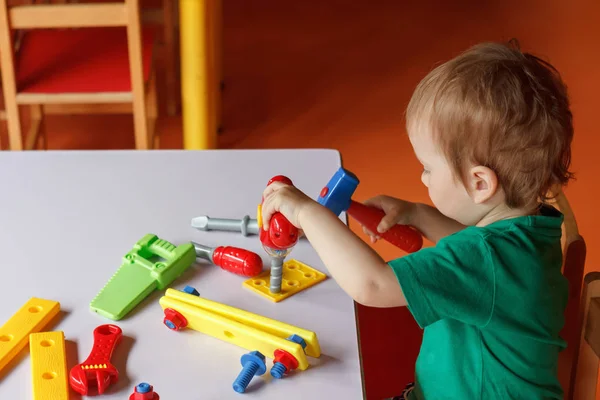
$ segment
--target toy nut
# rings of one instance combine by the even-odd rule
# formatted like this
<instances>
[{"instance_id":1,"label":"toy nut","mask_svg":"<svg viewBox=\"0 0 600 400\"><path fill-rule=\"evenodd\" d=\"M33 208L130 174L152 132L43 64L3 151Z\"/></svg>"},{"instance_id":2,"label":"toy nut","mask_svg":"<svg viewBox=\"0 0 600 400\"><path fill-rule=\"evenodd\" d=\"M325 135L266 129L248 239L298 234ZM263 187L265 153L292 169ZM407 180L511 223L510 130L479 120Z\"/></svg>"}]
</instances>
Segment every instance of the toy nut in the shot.
<instances>
[{"instance_id":1,"label":"toy nut","mask_svg":"<svg viewBox=\"0 0 600 400\"><path fill-rule=\"evenodd\" d=\"M177 311L167 307L164 311L165 316L163 322L169 329L177 331L181 330L187 326L187 321L185 317Z\"/></svg>"},{"instance_id":2,"label":"toy nut","mask_svg":"<svg viewBox=\"0 0 600 400\"><path fill-rule=\"evenodd\" d=\"M242 356L241 360L242 366L244 366L246 362L250 362L252 361L256 362L260 364L265 362L265 357L261 352L257 351L252 351L247 354L243 356ZM261 375L265 373L263 372L262 371Z\"/></svg>"},{"instance_id":3,"label":"toy nut","mask_svg":"<svg viewBox=\"0 0 600 400\"><path fill-rule=\"evenodd\" d=\"M134 393L130 394L129 400L159 400L159 395L154 392L153 388L150 384L143 382L145 383L141 383L134 388Z\"/></svg>"}]
</instances>

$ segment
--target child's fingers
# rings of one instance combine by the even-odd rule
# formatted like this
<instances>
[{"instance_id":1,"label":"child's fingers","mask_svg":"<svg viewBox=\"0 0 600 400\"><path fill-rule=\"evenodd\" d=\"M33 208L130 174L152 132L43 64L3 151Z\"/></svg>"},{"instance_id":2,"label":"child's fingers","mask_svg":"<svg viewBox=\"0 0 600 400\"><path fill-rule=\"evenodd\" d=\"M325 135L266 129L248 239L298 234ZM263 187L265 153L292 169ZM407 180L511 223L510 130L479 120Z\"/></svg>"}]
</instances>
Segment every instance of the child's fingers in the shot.
<instances>
[{"instance_id":1,"label":"child's fingers","mask_svg":"<svg viewBox=\"0 0 600 400\"><path fill-rule=\"evenodd\" d=\"M363 202L363 204L368 206L377 208L381 209L383 208L381 196L375 196L377 197L370 198Z\"/></svg>"},{"instance_id":2,"label":"child's fingers","mask_svg":"<svg viewBox=\"0 0 600 400\"><path fill-rule=\"evenodd\" d=\"M369 236L370 238L371 243L375 243L380 237L373 233L369 230L366 227L362 226L363 232Z\"/></svg>"},{"instance_id":3,"label":"child's fingers","mask_svg":"<svg viewBox=\"0 0 600 400\"><path fill-rule=\"evenodd\" d=\"M388 214L384 216L378 225L377 229L378 233L383 233L390 229L390 228L396 224L396 217L393 215Z\"/></svg>"},{"instance_id":4,"label":"child's fingers","mask_svg":"<svg viewBox=\"0 0 600 400\"><path fill-rule=\"evenodd\" d=\"M265 188L263 192L263 199L265 199L278 190L287 185L283 183L284 182L274 181Z\"/></svg>"},{"instance_id":5,"label":"child's fingers","mask_svg":"<svg viewBox=\"0 0 600 400\"><path fill-rule=\"evenodd\" d=\"M374 236L373 232L372 232L369 230L364 226L362 226L362 229L364 233L370 236Z\"/></svg>"},{"instance_id":6,"label":"child's fingers","mask_svg":"<svg viewBox=\"0 0 600 400\"><path fill-rule=\"evenodd\" d=\"M268 230L270 220L273 214L278 211L276 208L276 200L274 195L269 195L271 196L265 197L261 209L262 226L264 230Z\"/></svg>"},{"instance_id":7,"label":"child's fingers","mask_svg":"<svg viewBox=\"0 0 600 400\"><path fill-rule=\"evenodd\" d=\"M279 190L287 185L279 181L275 181L268 185L263 192L263 202L261 210L263 229L268 230L269 223L272 216L275 212L279 211L278 207L279 202L277 198L277 193Z\"/></svg>"}]
</instances>

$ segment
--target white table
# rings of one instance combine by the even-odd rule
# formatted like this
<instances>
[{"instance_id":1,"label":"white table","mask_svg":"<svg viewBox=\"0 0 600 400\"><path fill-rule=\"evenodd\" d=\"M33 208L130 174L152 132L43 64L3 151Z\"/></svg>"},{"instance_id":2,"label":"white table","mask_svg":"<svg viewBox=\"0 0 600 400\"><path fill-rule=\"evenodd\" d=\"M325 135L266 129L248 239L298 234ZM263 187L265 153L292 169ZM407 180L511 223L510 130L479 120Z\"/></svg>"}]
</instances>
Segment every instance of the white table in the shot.
<instances>
[{"instance_id":1,"label":"white table","mask_svg":"<svg viewBox=\"0 0 600 400\"><path fill-rule=\"evenodd\" d=\"M88 304L120 265L121 259L144 234L153 233L175 244L193 241L209 245L234 245L255 251L268 261L257 237L228 232L200 232L190 227L191 217L202 215L235 219L249 213L254 218L265 185L272 176L282 174L289 176L299 188L315 197L340 165L339 153L329 150L222 151L137 151L0 153L0 245L2 252L0 303L0 325L32 296L60 301L62 313L52 329L64 331L67 342L68 368L86 359L92 347L94 329L101 324L115 323L91 312ZM252 381L245 394L234 393L232 384L241 369L240 358L247 350L192 330L173 332L162 324L163 313L158 301L165 291L155 292L123 320L116 322L122 329L124 338L113 354L112 362L119 369L120 379L101 399L128 399L136 384L148 381L163 400L250 398L279 399L333 398L358 399L363 397L355 316L353 302L331 278L280 303L273 303L242 287L244 278L222 270L216 266L198 262L170 286L180 290L186 285L195 286L203 297L299 326L317 332L323 353L320 359L309 358L310 367L279 380L273 379L268 372ZM0 400L31 399L31 373L27 347L17 362L0 374ZM302 239L290 256L326 273L325 268L308 242ZM267 369L271 367L273 359L267 358ZM71 400L80 398L71 390Z\"/></svg>"}]
</instances>

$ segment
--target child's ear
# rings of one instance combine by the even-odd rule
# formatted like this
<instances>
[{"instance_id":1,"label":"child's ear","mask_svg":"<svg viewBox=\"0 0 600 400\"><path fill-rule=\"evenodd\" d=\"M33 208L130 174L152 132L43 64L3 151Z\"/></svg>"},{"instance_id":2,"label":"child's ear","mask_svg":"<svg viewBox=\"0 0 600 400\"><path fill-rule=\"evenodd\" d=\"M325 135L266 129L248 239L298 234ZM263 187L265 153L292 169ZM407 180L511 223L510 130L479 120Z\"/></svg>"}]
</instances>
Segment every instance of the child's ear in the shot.
<instances>
[{"instance_id":1,"label":"child's ear","mask_svg":"<svg viewBox=\"0 0 600 400\"><path fill-rule=\"evenodd\" d=\"M490 168L483 166L477 166L469 169L470 194L473 200L476 204L480 204L484 203L493 197L497 193L498 187L498 182L497 175Z\"/></svg>"}]
</instances>

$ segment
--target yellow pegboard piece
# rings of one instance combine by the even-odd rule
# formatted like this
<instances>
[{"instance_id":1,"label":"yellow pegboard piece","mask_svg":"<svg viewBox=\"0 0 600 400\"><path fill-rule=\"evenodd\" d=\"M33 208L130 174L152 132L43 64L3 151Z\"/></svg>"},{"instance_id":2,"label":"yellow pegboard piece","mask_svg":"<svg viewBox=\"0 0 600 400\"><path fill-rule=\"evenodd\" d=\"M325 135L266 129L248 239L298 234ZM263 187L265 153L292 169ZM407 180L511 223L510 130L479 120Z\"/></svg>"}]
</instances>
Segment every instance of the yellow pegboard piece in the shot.
<instances>
[{"instance_id":1,"label":"yellow pegboard piece","mask_svg":"<svg viewBox=\"0 0 600 400\"><path fill-rule=\"evenodd\" d=\"M60 311L60 306L59 302L34 297L28 300L0 329L0 371L4 368L14 356L18 354L28 343L30 334L41 331Z\"/></svg>"},{"instance_id":2,"label":"yellow pegboard piece","mask_svg":"<svg viewBox=\"0 0 600 400\"><path fill-rule=\"evenodd\" d=\"M270 358L274 358L274 353L276 349L281 349L286 351L295 357L298 361L300 370L304 370L308 368L309 364L304 351L300 345L296 343L241 323L210 311L164 296L160 301L162 308L170 308L177 311L186 318L188 328L236 345L250 351L256 350Z\"/></svg>"},{"instance_id":3,"label":"yellow pegboard piece","mask_svg":"<svg viewBox=\"0 0 600 400\"><path fill-rule=\"evenodd\" d=\"M319 342L315 332L240 309L190 294L169 288L159 302L163 308L169 307L181 312L187 319L187 313L192 313L196 310L205 310L221 317L261 331L266 334L285 339L291 335L296 334L303 338L307 344L305 351L308 356L318 358L321 352ZM188 325L191 329L195 329L193 325ZM189 305L189 307L182 308L183 305Z\"/></svg>"},{"instance_id":4,"label":"yellow pegboard piece","mask_svg":"<svg viewBox=\"0 0 600 400\"><path fill-rule=\"evenodd\" d=\"M317 284L328 277L321 272L316 270L305 264L294 259L290 259L284 263L281 290L279 293L271 293L269 288L270 286L270 269L258 275L243 282L243 286L265 297L274 302L279 302L291 296Z\"/></svg>"},{"instance_id":5,"label":"yellow pegboard piece","mask_svg":"<svg viewBox=\"0 0 600 400\"><path fill-rule=\"evenodd\" d=\"M56 332L44 332L31 334L29 339L31 362L33 400L69 400L69 395L68 378L64 334L61 330Z\"/></svg>"}]
</instances>

